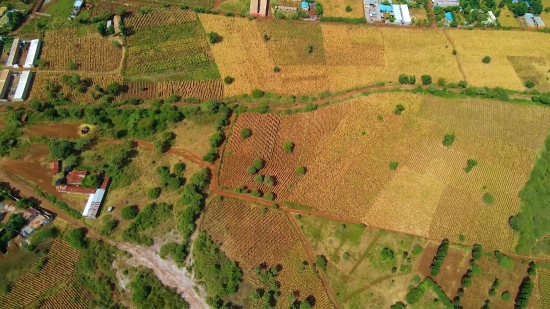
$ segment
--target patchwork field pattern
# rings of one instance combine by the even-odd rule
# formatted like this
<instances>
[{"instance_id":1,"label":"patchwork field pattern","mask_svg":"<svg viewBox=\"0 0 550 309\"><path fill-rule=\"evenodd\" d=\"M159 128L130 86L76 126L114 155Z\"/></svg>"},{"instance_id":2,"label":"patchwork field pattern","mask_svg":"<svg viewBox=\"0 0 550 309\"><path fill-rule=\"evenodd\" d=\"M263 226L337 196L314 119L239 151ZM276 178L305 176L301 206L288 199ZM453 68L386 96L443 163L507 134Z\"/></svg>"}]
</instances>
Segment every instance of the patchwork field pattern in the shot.
<instances>
[{"instance_id":1,"label":"patchwork field pattern","mask_svg":"<svg viewBox=\"0 0 550 309\"><path fill-rule=\"evenodd\" d=\"M122 59L122 49L114 46L108 40L98 37L77 37L77 28L69 28L62 30L45 32L41 57L46 63L45 68L52 70L67 70L67 64L69 60L75 62L80 71L100 72L113 71L120 67Z\"/></svg>"},{"instance_id":2,"label":"patchwork field pattern","mask_svg":"<svg viewBox=\"0 0 550 309\"><path fill-rule=\"evenodd\" d=\"M144 15L136 14L126 19L126 25L131 33L128 39L128 54L124 72L127 76L151 73L157 73L178 71L180 73L190 73L195 70L208 69L213 58L205 38L205 33L193 11L176 8L158 9Z\"/></svg>"},{"instance_id":3,"label":"patchwork field pattern","mask_svg":"<svg viewBox=\"0 0 550 309\"><path fill-rule=\"evenodd\" d=\"M241 185L264 192L274 192L277 201L289 201L313 207L324 213L373 226L426 236L457 239L460 234L466 236L467 241L505 250L511 250L517 241L517 235L508 227L508 218L518 212L520 202L517 195L529 177L536 155L550 128L550 110L537 106L530 106L471 99L451 100L428 96L400 93L381 93L351 100L312 112L287 116L247 113L239 115L235 123L223 156L219 179L220 185L232 189ZM246 171L256 156L267 162L259 174L275 176L276 184L272 187L257 183ZM455 133L456 139L450 147L443 146L442 141L447 133ZM285 140L295 144L293 153L284 153L281 145ZM469 159L476 160L478 164L468 173L464 170ZM488 205L482 201L486 192L494 196L494 204ZM251 129L252 136L244 140L240 135L241 128ZM402 115L395 115L394 110L397 103L406 107ZM296 166L305 166L308 172L302 176L295 172ZM396 171L390 169L390 162L398 162Z\"/></svg>"},{"instance_id":4,"label":"patchwork field pattern","mask_svg":"<svg viewBox=\"0 0 550 309\"><path fill-rule=\"evenodd\" d=\"M255 279L254 267L261 264L271 267L282 266L276 280L281 283L280 291L284 296L299 290L301 300L311 295L316 299L316 308L334 308L320 280L314 273L313 269L309 266L303 273L298 273L297 268L299 264L309 260L306 249L283 211L270 209L264 214L261 207L253 205L234 199L225 198L221 201L214 201L209 204L200 227L208 232L214 241L221 244L221 248L231 260L237 261L245 273L245 277L257 284L262 284ZM284 300L277 302L284 305Z\"/></svg>"},{"instance_id":5,"label":"patchwork field pattern","mask_svg":"<svg viewBox=\"0 0 550 309\"><path fill-rule=\"evenodd\" d=\"M34 304L41 308L67 308L74 309L87 308L87 302L72 302L73 297L85 297L85 291L80 283L75 279L74 274L77 262L81 255L81 252L74 250L66 243L60 240L55 240L46 257L46 261L42 269L36 272L33 268L23 275L14 285L9 293L0 296L0 302L4 308L26 308ZM37 298L46 297L36 305ZM49 296L46 294L54 292Z\"/></svg>"}]
</instances>

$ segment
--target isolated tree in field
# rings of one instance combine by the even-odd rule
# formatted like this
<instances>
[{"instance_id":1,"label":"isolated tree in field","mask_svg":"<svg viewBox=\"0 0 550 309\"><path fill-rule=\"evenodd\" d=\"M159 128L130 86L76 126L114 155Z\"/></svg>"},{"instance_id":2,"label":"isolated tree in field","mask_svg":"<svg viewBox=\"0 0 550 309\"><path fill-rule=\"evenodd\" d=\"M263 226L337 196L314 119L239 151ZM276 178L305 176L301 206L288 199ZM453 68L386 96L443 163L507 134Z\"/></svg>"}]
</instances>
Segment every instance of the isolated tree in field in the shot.
<instances>
[{"instance_id":1,"label":"isolated tree in field","mask_svg":"<svg viewBox=\"0 0 550 309\"><path fill-rule=\"evenodd\" d=\"M487 56L485 56L482 60L483 63L488 64L491 62L491 57Z\"/></svg>"},{"instance_id":2,"label":"isolated tree in field","mask_svg":"<svg viewBox=\"0 0 550 309\"><path fill-rule=\"evenodd\" d=\"M133 219L138 215L139 211L137 207L135 206L125 206L124 208L123 206L121 213L121 217L126 220L131 220Z\"/></svg>"},{"instance_id":3,"label":"isolated tree in field","mask_svg":"<svg viewBox=\"0 0 550 309\"><path fill-rule=\"evenodd\" d=\"M215 32L209 32L208 35L208 39L211 44L214 44L219 42L220 38L219 34Z\"/></svg>"},{"instance_id":4,"label":"isolated tree in field","mask_svg":"<svg viewBox=\"0 0 550 309\"><path fill-rule=\"evenodd\" d=\"M492 194L488 193L486 193L483 197L483 201L484 203L489 205L494 203L494 198Z\"/></svg>"},{"instance_id":5,"label":"isolated tree in field","mask_svg":"<svg viewBox=\"0 0 550 309\"><path fill-rule=\"evenodd\" d=\"M230 85L228 84L232 84L232 83L234 80L235 79L230 76L226 76L224 79L224 83Z\"/></svg>"},{"instance_id":6,"label":"isolated tree in field","mask_svg":"<svg viewBox=\"0 0 550 309\"><path fill-rule=\"evenodd\" d=\"M304 175L306 172L306 168L303 166L298 167L296 168L296 172L301 175Z\"/></svg>"},{"instance_id":7,"label":"isolated tree in field","mask_svg":"<svg viewBox=\"0 0 550 309\"><path fill-rule=\"evenodd\" d=\"M263 183L264 179L264 176L262 175L257 175L254 177L254 181L258 183Z\"/></svg>"},{"instance_id":8,"label":"isolated tree in field","mask_svg":"<svg viewBox=\"0 0 550 309\"><path fill-rule=\"evenodd\" d=\"M424 85L428 85L432 83L432 77L429 75L423 75L421 76L422 84Z\"/></svg>"},{"instance_id":9,"label":"isolated tree in field","mask_svg":"<svg viewBox=\"0 0 550 309\"><path fill-rule=\"evenodd\" d=\"M277 66L274 67L274 72L276 73L280 72L281 69Z\"/></svg>"},{"instance_id":10,"label":"isolated tree in field","mask_svg":"<svg viewBox=\"0 0 550 309\"><path fill-rule=\"evenodd\" d=\"M252 166L256 168L257 170L261 170L265 165L265 161L260 158L255 158L252 163Z\"/></svg>"},{"instance_id":11,"label":"isolated tree in field","mask_svg":"<svg viewBox=\"0 0 550 309\"><path fill-rule=\"evenodd\" d=\"M397 115L401 115L402 113L405 109L405 108L402 104L398 104L395 109L394 112Z\"/></svg>"},{"instance_id":12,"label":"isolated tree in field","mask_svg":"<svg viewBox=\"0 0 550 309\"><path fill-rule=\"evenodd\" d=\"M275 184L275 178L272 176L265 176L264 179L264 183L269 186L274 186Z\"/></svg>"},{"instance_id":13,"label":"isolated tree in field","mask_svg":"<svg viewBox=\"0 0 550 309\"><path fill-rule=\"evenodd\" d=\"M67 66L68 71L69 70L77 70L78 68L77 64L73 61L68 61L66 66Z\"/></svg>"},{"instance_id":14,"label":"isolated tree in field","mask_svg":"<svg viewBox=\"0 0 550 309\"><path fill-rule=\"evenodd\" d=\"M393 260L394 258L394 253L390 248L386 247L385 248L384 247L380 253L380 254L383 260Z\"/></svg>"},{"instance_id":15,"label":"isolated tree in field","mask_svg":"<svg viewBox=\"0 0 550 309\"><path fill-rule=\"evenodd\" d=\"M307 53L310 54L312 53L314 49L312 45L308 45L306 49Z\"/></svg>"},{"instance_id":16,"label":"isolated tree in field","mask_svg":"<svg viewBox=\"0 0 550 309\"><path fill-rule=\"evenodd\" d=\"M394 162L390 162L389 166L390 170L396 170L396 169L398 166L398 162L392 161Z\"/></svg>"},{"instance_id":17,"label":"isolated tree in field","mask_svg":"<svg viewBox=\"0 0 550 309\"><path fill-rule=\"evenodd\" d=\"M240 133L241 137L243 138L247 138L251 136L251 130L248 128L243 128Z\"/></svg>"},{"instance_id":18,"label":"isolated tree in field","mask_svg":"<svg viewBox=\"0 0 550 309\"><path fill-rule=\"evenodd\" d=\"M535 86L535 82L534 82L530 80L528 80L525 84L526 87L530 89L534 87Z\"/></svg>"},{"instance_id":19,"label":"isolated tree in field","mask_svg":"<svg viewBox=\"0 0 550 309\"><path fill-rule=\"evenodd\" d=\"M508 291L504 291L501 295L501 299L506 302L510 300L511 300L512 296L510 292Z\"/></svg>"},{"instance_id":20,"label":"isolated tree in field","mask_svg":"<svg viewBox=\"0 0 550 309\"><path fill-rule=\"evenodd\" d=\"M467 161L467 165L464 169L466 173L470 172L473 168L473 167L477 166L477 161L473 159L468 159Z\"/></svg>"},{"instance_id":21,"label":"isolated tree in field","mask_svg":"<svg viewBox=\"0 0 550 309\"><path fill-rule=\"evenodd\" d=\"M247 168L247 172L249 175L253 175L257 173L258 172L258 168L257 170L254 166L250 166Z\"/></svg>"},{"instance_id":22,"label":"isolated tree in field","mask_svg":"<svg viewBox=\"0 0 550 309\"><path fill-rule=\"evenodd\" d=\"M283 144L283 148L285 153L291 153L293 152L294 144L292 142L286 141Z\"/></svg>"},{"instance_id":23,"label":"isolated tree in field","mask_svg":"<svg viewBox=\"0 0 550 309\"><path fill-rule=\"evenodd\" d=\"M352 11L352 7L350 5L346 5L346 9L345 7L346 12L351 12Z\"/></svg>"},{"instance_id":24,"label":"isolated tree in field","mask_svg":"<svg viewBox=\"0 0 550 309\"><path fill-rule=\"evenodd\" d=\"M274 198L274 194L270 192L269 192L265 194L263 198L267 200L272 201Z\"/></svg>"},{"instance_id":25,"label":"isolated tree in field","mask_svg":"<svg viewBox=\"0 0 550 309\"><path fill-rule=\"evenodd\" d=\"M402 84L408 84L410 80L409 81L409 77L405 74L401 74L399 77L399 83Z\"/></svg>"},{"instance_id":26,"label":"isolated tree in field","mask_svg":"<svg viewBox=\"0 0 550 309\"><path fill-rule=\"evenodd\" d=\"M149 189L147 193L148 197L148 198L152 199L156 199L160 196L161 192L161 188L160 187L157 187Z\"/></svg>"},{"instance_id":27,"label":"isolated tree in field","mask_svg":"<svg viewBox=\"0 0 550 309\"><path fill-rule=\"evenodd\" d=\"M442 143L443 145L447 147L451 146L454 142L455 138L455 134L453 133L450 133L446 134Z\"/></svg>"},{"instance_id":28,"label":"isolated tree in field","mask_svg":"<svg viewBox=\"0 0 550 309\"><path fill-rule=\"evenodd\" d=\"M345 260L349 260L350 254L348 252L344 252L342 257L344 261Z\"/></svg>"}]
</instances>

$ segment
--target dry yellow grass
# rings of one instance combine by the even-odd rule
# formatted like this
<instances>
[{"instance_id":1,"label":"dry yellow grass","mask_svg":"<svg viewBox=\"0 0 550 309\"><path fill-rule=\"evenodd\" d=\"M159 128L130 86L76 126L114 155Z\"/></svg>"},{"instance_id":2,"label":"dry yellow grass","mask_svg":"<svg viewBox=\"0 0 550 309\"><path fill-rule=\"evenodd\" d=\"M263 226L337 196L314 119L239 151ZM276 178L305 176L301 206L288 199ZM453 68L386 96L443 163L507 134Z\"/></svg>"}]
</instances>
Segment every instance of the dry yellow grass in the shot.
<instances>
[{"instance_id":1,"label":"dry yellow grass","mask_svg":"<svg viewBox=\"0 0 550 309\"><path fill-rule=\"evenodd\" d=\"M427 18L426 10L423 8L410 8L409 11L410 11L411 19L415 19L413 20L417 22L424 20L428 19Z\"/></svg>"},{"instance_id":2,"label":"dry yellow grass","mask_svg":"<svg viewBox=\"0 0 550 309\"><path fill-rule=\"evenodd\" d=\"M546 27L550 27L550 12L545 12L544 9L540 16L543 20L546 26ZM543 0L542 3L544 8L549 7L550 7L550 0Z\"/></svg>"},{"instance_id":3,"label":"dry yellow grass","mask_svg":"<svg viewBox=\"0 0 550 309\"><path fill-rule=\"evenodd\" d=\"M521 27L521 23L518 18L515 18L513 13L505 6L505 7L501 9L501 12L499 18L498 16L498 20L503 27Z\"/></svg>"},{"instance_id":4,"label":"dry yellow grass","mask_svg":"<svg viewBox=\"0 0 550 309\"><path fill-rule=\"evenodd\" d=\"M492 61L488 64L484 64L482 61L483 57L491 54L465 54L460 52L458 58L467 80L470 85L485 86L492 88L496 87L500 87L517 90L522 90L525 88L521 80L517 75L512 64L510 62L506 56L490 56Z\"/></svg>"},{"instance_id":5,"label":"dry yellow grass","mask_svg":"<svg viewBox=\"0 0 550 309\"><path fill-rule=\"evenodd\" d=\"M384 43L381 32L378 28L370 27L358 27L354 25L321 24L324 42L326 61L327 65L332 66L384 66L385 62L384 51Z\"/></svg>"},{"instance_id":6,"label":"dry yellow grass","mask_svg":"<svg viewBox=\"0 0 550 309\"><path fill-rule=\"evenodd\" d=\"M360 0L322 0L318 1L323 5L323 15L328 16L340 17L355 18L364 18L365 16L363 5L363 2ZM351 12L346 12L346 6L351 6Z\"/></svg>"}]
</instances>

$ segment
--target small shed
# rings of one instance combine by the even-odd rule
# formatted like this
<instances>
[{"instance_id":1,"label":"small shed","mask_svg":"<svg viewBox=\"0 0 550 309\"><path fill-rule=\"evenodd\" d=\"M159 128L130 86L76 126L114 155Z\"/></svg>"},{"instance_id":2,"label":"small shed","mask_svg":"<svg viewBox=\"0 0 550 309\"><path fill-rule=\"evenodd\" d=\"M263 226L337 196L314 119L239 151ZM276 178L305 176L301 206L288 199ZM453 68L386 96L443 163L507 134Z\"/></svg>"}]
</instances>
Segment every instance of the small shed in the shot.
<instances>
[{"instance_id":1,"label":"small shed","mask_svg":"<svg viewBox=\"0 0 550 309\"><path fill-rule=\"evenodd\" d=\"M38 55L40 51L40 39L30 40L30 46L28 52L27 57L25 61L24 68L33 68L35 67L34 62L38 59Z\"/></svg>"},{"instance_id":2,"label":"small shed","mask_svg":"<svg viewBox=\"0 0 550 309\"><path fill-rule=\"evenodd\" d=\"M55 160L57 161L52 161L50 164L50 169L52 174L56 174L60 172L61 170L61 165L59 160Z\"/></svg>"},{"instance_id":3,"label":"small shed","mask_svg":"<svg viewBox=\"0 0 550 309\"><path fill-rule=\"evenodd\" d=\"M301 4L301 9L305 11L309 11L310 7L308 2L304 1L302 1Z\"/></svg>"},{"instance_id":4,"label":"small shed","mask_svg":"<svg viewBox=\"0 0 550 309\"><path fill-rule=\"evenodd\" d=\"M531 13L526 13L524 16L525 21L528 27L535 27L534 19L534 15Z\"/></svg>"},{"instance_id":5,"label":"small shed","mask_svg":"<svg viewBox=\"0 0 550 309\"><path fill-rule=\"evenodd\" d=\"M111 207L108 207L107 212L112 212L113 210L113 206L109 206Z\"/></svg>"},{"instance_id":6,"label":"small shed","mask_svg":"<svg viewBox=\"0 0 550 309\"><path fill-rule=\"evenodd\" d=\"M447 21L453 22L454 20L452 14L452 12L446 12L445 15L445 19L449 20Z\"/></svg>"},{"instance_id":7,"label":"small shed","mask_svg":"<svg viewBox=\"0 0 550 309\"><path fill-rule=\"evenodd\" d=\"M535 23L537 27L545 27L545 23L544 22L540 16L534 16L534 18L533 18Z\"/></svg>"},{"instance_id":8,"label":"small shed","mask_svg":"<svg viewBox=\"0 0 550 309\"><path fill-rule=\"evenodd\" d=\"M3 70L0 74L0 101L7 101L6 96L11 75L9 70Z\"/></svg>"},{"instance_id":9,"label":"small shed","mask_svg":"<svg viewBox=\"0 0 550 309\"><path fill-rule=\"evenodd\" d=\"M95 219L97 215L97 213L101 205L105 192L106 191L102 189L98 189L94 194L91 194L87 202L84 210L82 214L82 216L89 218Z\"/></svg>"},{"instance_id":10,"label":"small shed","mask_svg":"<svg viewBox=\"0 0 550 309\"><path fill-rule=\"evenodd\" d=\"M395 19L395 23L400 24L402 24L402 18L400 6L396 4L392 5L392 7Z\"/></svg>"},{"instance_id":11,"label":"small shed","mask_svg":"<svg viewBox=\"0 0 550 309\"><path fill-rule=\"evenodd\" d=\"M112 21L110 20L108 20L106 24L107 29L112 25Z\"/></svg>"},{"instance_id":12,"label":"small shed","mask_svg":"<svg viewBox=\"0 0 550 309\"><path fill-rule=\"evenodd\" d=\"M83 4L83 1L79 0L76 0L74 3L73 7L76 8L81 8Z\"/></svg>"},{"instance_id":13,"label":"small shed","mask_svg":"<svg viewBox=\"0 0 550 309\"><path fill-rule=\"evenodd\" d=\"M21 73L18 85L17 86L14 97L13 98L14 101L23 101L27 98L30 87L32 77L31 75L31 71L22 71Z\"/></svg>"},{"instance_id":14,"label":"small shed","mask_svg":"<svg viewBox=\"0 0 550 309\"><path fill-rule=\"evenodd\" d=\"M17 60L21 49L19 48L20 46L20 40L19 38L15 38L12 43L12 45L8 59L5 66L18 68L18 63L13 63L18 61Z\"/></svg>"}]
</instances>

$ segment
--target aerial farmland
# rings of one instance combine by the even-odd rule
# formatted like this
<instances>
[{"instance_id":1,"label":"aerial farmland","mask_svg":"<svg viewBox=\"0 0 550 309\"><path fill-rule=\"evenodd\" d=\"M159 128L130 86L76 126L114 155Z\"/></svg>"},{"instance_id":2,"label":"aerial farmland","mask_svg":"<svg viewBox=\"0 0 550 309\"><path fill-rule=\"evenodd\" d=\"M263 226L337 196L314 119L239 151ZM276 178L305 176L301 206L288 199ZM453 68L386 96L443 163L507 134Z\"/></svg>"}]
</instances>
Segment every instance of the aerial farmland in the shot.
<instances>
[{"instance_id":1,"label":"aerial farmland","mask_svg":"<svg viewBox=\"0 0 550 309\"><path fill-rule=\"evenodd\" d=\"M140 1L8 0L0 3L0 261L0 308L194 308L388 309L463 308L550 309L550 106L549 1L399 0L198 0Z\"/></svg>"}]
</instances>

